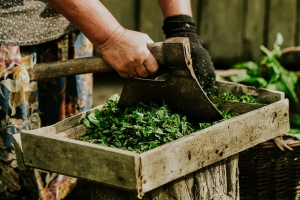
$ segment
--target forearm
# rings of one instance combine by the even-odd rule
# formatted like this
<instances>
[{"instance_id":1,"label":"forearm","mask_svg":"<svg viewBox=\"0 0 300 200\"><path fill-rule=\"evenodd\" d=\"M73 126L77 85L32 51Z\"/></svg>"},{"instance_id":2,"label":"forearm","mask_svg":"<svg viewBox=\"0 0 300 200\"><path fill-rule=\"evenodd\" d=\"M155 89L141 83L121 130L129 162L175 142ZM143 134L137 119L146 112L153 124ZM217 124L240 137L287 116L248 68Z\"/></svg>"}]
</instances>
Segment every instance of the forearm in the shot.
<instances>
[{"instance_id":1,"label":"forearm","mask_svg":"<svg viewBox=\"0 0 300 200\"><path fill-rule=\"evenodd\" d=\"M157 0L164 17L164 18L177 15L183 14L188 15L192 17L191 5L190 0Z\"/></svg>"},{"instance_id":2,"label":"forearm","mask_svg":"<svg viewBox=\"0 0 300 200\"><path fill-rule=\"evenodd\" d=\"M101 47L113 32L117 30L120 31L120 24L114 17L99 0L79 1L81 0L64 0L63 2L60 0L48 0L48 3L59 12L63 15L77 28L84 33L87 38L97 47Z\"/></svg>"},{"instance_id":3,"label":"forearm","mask_svg":"<svg viewBox=\"0 0 300 200\"><path fill-rule=\"evenodd\" d=\"M91 0L87 1L79 0L64 0L63 2L60 0L48 0L49 4L59 12L84 34L101 52L101 54L108 64L120 74L123 78L144 77L157 72L158 66L156 60L147 47L148 44L153 42L149 36L143 33L124 29L113 16L99 0Z\"/></svg>"}]
</instances>

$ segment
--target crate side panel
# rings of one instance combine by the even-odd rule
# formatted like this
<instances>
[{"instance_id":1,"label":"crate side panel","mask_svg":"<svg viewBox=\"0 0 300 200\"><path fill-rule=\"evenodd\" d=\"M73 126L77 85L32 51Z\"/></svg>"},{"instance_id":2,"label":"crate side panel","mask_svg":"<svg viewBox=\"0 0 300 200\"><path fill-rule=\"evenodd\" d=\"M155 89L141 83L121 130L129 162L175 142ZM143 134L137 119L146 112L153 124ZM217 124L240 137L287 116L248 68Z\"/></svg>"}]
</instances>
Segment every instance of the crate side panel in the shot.
<instances>
[{"instance_id":1,"label":"crate side panel","mask_svg":"<svg viewBox=\"0 0 300 200\"><path fill-rule=\"evenodd\" d=\"M69 129L73 127L83 118L95 109L97 109L101 110L103 106L104 105L100 105L84 112L82 112L71 117L69 117L61 121L60 121L53 125L47 127L51 127L56 129L56 133L58 133Z\"/></svg>"},{"instance_id":2,"label":"crate side panel","mask_svg":"<svg viewBox=\"0 0 300 200\"><path fill-rule=\"evenodd\" d=\"M225 121L175 141L141 154L141 170L143 193L158 187L178 178L221 160L258 144L285 133L289 132L288 100L285 99L253 111Z\"/></svg>"},{"instance_id":3,"label":"crate side panel","mask_svg":"<svg viewBox=\"0 0 300 200\"><path fill-rule=\"evenodd\" d=\"M98 145L66 138L49 137L26 133L22 133L21 135L24 160L25 165L49 171L97 182L132 190L137 188L137 180L136 176L138 173L139 167L138 162L139 164L138 154L117 149L115 149Z\"/></svg>"}]
</instances>

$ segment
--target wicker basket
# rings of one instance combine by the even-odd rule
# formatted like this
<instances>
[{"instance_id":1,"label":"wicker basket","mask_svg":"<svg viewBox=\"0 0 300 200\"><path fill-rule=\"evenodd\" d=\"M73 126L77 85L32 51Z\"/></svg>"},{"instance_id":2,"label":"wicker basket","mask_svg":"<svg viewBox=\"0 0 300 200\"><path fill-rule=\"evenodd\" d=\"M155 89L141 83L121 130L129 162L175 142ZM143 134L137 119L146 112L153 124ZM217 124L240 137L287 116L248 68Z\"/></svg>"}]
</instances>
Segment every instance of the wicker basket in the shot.
<instances>
[{"instance_id":1,"label":"wicker basket","mask_svg":"<svg viewBox=\"0 0 300 200\"><path fill-rule=\"evenodd\" d=\"M240 192L241 200L251 199L260 200L265 200L269 199L276 200L281 200L300 199L300 141L287 136L279 137L268 141L240 153L239 156L239 166ZM300 47L290 47L282 50L282 58L280 61L284 67L286 63L292 63L292 70L296 71L296 74L300 77L299 69L293 68L298 65L299 67ZM290 101L290 113L296 114L300 114L300 105ZM296 92L300 98L300 81L298 81L298 85L296 89ZM290 67L287 69L291 70Z\"/></svg>"},{"instance_id":2,"label":"wicker basket","mask_svg":"<svg viewBox=\"0 0 300 200\"><path fill-rule=\"evenodd\" d=\"M300 142L288 137L276 138L276 140L270 140L240 153L239 155L240 187L240 195L242 200L249 199L265 200L268 199L279 200L300 199ZM286 148L285 145L289 145Z\"/></svg>"}]
</instances>

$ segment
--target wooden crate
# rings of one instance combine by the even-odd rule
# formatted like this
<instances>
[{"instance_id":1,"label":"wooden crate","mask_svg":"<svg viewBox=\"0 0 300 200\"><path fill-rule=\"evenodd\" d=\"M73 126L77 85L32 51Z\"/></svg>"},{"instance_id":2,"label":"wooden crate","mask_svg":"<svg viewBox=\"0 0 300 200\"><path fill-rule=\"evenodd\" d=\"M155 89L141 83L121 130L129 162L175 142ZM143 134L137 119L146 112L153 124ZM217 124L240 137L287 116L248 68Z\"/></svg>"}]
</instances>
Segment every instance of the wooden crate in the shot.
<instances>
[{"instance_id":1,"label":"wooden crate","mask_svg":"<svg viewBox=\"0 0 300 200\"><path fill-rule=\"evenodd\" d=\"M21 132L21 146L22 150L15 148L18 155L19 164L67 175L128 190L132 190L137 191L140 197L144 194L167 183L222 160L249 148L278 136L289 131L289 103L287 99L284 99L284 93L259 89L234 83L226 82L218 82L217 85L220 93L231 91L236 94L249 93L259 98L268 100L270 105L227 102L219 102L222 108L231 108L240 115L230 119L219 123L203 130L196 132L177 140L140 154L133 152L103 146L80 141L75 139L85 133L85 127L75 125L79 120L86 116L90 111L82 113L59 122L55 125L28 131L25 130ZM94 109L101 108L100 106Z\"/></svg>"}]
</instances>

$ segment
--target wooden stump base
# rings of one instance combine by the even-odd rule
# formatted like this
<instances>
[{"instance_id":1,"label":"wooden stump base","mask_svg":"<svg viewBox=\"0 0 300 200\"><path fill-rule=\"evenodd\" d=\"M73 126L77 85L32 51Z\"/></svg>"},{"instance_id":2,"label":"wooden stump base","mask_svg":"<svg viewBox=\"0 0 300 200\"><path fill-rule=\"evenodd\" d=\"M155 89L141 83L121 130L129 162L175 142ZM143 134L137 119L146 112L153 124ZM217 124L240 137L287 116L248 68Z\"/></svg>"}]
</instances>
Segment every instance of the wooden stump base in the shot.
<instances>
[{"instance_id":1,"label":"wooden stump base","mask_svg":"<svg viewBox=\"0 0 300 200\"><path fill-rule=\"evenodd\" d=\"M236 154L197 171L175 180L151 191L145 194L142 198L144 200L212 200L239 200L240 198L239 194L238 171L238 154ZM93 183L91 186L91 200L138 200L136 191L123 190L99 184Z\"/></svg>"}]
</instances>

